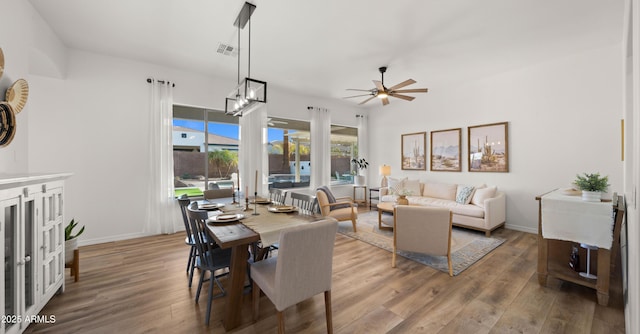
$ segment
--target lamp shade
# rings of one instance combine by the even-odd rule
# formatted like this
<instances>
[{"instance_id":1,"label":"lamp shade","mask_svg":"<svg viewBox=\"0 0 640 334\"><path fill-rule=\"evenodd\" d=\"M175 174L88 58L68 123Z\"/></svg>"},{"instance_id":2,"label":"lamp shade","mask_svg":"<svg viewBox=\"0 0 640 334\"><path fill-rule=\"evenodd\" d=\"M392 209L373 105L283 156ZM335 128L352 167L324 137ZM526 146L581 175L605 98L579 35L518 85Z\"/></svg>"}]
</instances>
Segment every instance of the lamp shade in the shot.
<instances>
[{"instance_id":1,"label":"lamp shade","mask_svg":"<svg viewBox=\"0 0 640 334\"><path fill-rule=\"evenodd\" d=\"M387 165L383 165L379 167L379 174L383 176L387 176L391 175L391 167Z\"/></svg>"}]
</instances>

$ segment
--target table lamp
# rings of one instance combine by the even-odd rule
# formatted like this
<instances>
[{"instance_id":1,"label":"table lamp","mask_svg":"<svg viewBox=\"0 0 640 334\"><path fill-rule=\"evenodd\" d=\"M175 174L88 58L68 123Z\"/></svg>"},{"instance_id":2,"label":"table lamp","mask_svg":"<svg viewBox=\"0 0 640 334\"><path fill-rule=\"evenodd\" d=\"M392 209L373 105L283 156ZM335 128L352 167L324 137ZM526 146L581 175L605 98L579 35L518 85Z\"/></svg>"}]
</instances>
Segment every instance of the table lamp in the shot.
<instances>
[{"instance_id":1,"label":"table lamp","mask_svg":"<svg viewBox=\"0 0 640 334\"><path fill-rule=\"evenodd\" d=\"M387 180L387 176L391 175L391 167L387 165L383 165L379 167L379 174L383 176L382 180L381 181L381 187L387 187L388 185Z\"/></svg>"}]
</instances>

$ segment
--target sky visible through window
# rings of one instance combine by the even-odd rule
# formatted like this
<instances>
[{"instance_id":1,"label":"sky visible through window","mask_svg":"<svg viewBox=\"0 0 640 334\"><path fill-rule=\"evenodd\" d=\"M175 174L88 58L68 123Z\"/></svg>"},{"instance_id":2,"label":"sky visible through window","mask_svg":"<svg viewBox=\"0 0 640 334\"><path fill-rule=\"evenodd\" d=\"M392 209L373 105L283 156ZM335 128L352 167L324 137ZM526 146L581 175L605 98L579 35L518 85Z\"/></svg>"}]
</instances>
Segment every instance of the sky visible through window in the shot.
<instances>
[{"instance_id":1,"label":"sky visible through window","mask_svg":"<svg viewBox=\"0 0 640 334\"><path fill-rule=\"evenodd\" d=\"M229 124L209 122L209 132L215 134L235 139L238 139L238 125L233 124ZM200 131L204 131L204 122L200 121L193 120L177 119L173 119L173 125L176 126L183 127ZM283 130L280 129L268 128L268 141L271 142L277 140L282 140L283 136Z\"/></svg>"}]
</instances>

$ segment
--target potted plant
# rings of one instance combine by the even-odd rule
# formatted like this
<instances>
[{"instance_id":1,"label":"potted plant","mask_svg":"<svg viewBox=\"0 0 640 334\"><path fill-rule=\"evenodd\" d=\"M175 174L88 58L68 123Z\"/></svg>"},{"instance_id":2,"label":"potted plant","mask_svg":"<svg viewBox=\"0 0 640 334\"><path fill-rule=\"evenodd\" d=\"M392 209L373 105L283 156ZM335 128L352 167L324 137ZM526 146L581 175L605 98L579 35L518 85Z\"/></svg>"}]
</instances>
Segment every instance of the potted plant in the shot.
<instances>
[{"instance_id":1,"label":"potted plant","mask_svg":"<svg viewBox=\"0 0 640 334\"><path fill-rule=\"evenodd\" d=\"M357 173L354 177L354 184L360 186L366 185L365 184L365 179L364 175L360 175L359 172L367 168L369 164L364 158L359 159L354 157L351 161L352 164L356 167Z\"/></svg>"},{"instance_id":2,"label":"potted plant","mask_svg":"<svg viewBox=\"0 0 640 334\"><path fill-rule=\"evenodd\" d=\"M69 263L73 261L73 251L78 248L77 242L77 238L85 231L85 225L75 234L73 234L73 229L78 225L73 218L65 228L65 263Z\"/></svg>"},{"instance_id":3,"label":"potted plant","mask_svg":"<svg viewBox=\"0 0 640 334\"><path fill-rule=\"evenodd\" d=\"M601 177L599 173L595 173L591 174L583 173L583 175L576 175L576 179L574 183L582 192L582 199L585 201L599 202L602 198L602 194L607 191L608 185L608 176Z\"/></svg>"}]
</instances>

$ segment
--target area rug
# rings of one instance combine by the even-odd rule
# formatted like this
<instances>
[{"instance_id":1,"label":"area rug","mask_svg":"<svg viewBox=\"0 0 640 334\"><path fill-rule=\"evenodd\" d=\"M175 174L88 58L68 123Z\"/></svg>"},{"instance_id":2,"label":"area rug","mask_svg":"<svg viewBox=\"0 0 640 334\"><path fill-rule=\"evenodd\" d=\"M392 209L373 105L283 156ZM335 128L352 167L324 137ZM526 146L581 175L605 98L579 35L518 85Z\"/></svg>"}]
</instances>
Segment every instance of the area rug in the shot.
<instances>
[{"instance_id":1,"label":"area rug","mask_svg":"<svg viewBox=\"0 0 640 334\"><path fill-rule=\"evenodd\" d=\"M452 236L452 256L453 274L458 275L504 242L504 239L493 237L486 237L483 232L473 231L461 228L453 227ZM380 230L378 227L378 213L374 211L358 214L357 227L358 232L354 233L351 222L340 222L338 232L344 235L367 243L385 250L392 252L393 248L393 230ZM398 251L398 255L444 272L448 273L448 266L446 256L435 256L403 251ZM393 216L389 214L384 214L382 220L393 226ZM391 257L389 257L389 264L391 261Z\"/></svg>"}]
</instances>

